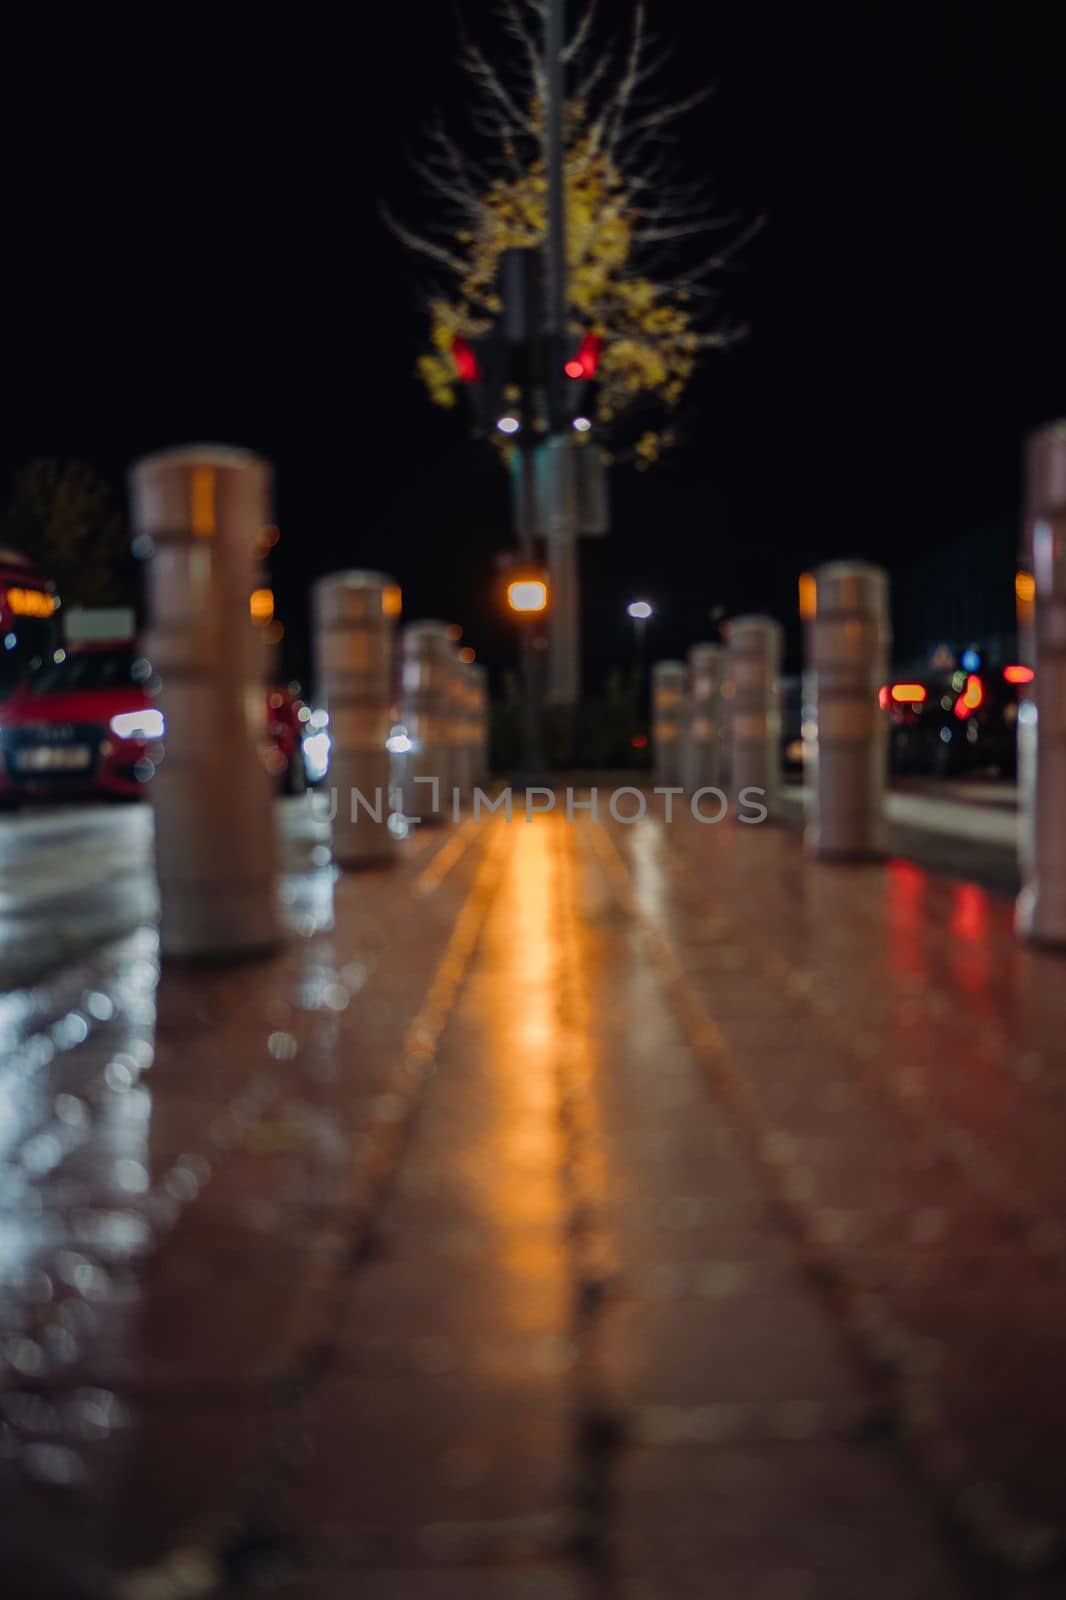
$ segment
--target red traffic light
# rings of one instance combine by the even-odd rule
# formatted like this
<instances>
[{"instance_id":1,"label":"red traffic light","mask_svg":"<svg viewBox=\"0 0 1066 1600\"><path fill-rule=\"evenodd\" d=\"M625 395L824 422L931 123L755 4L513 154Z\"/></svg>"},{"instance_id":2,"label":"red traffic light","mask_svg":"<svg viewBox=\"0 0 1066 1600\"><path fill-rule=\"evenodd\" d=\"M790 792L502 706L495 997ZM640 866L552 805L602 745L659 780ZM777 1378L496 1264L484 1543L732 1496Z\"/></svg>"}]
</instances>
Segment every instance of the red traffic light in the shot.
<instances>
[{"instance_id":1,"label":"red traffic light","mask_svg":"<svg viewBox=\"0 0 1066 1600\"><path fill-rule=\"evenodd\" d=\"M565 362L564 373L573 380L588 380L593 378L597 371L604 340L602 336L594 333L586 333L582 338L576 356Z\"/></svg>"},{"instance_id":2,"label":"red traffic light","mask_svg":"<svg viewBox=\"0 0 1066 1600\"><path fill-rule=\"evenodd\" d=\"M463 383L474 383L480 381L483 375L474 350L469 341L459 335L455 335L452 344L452 355L458 377Z\"/></svg>"}]
</instances>

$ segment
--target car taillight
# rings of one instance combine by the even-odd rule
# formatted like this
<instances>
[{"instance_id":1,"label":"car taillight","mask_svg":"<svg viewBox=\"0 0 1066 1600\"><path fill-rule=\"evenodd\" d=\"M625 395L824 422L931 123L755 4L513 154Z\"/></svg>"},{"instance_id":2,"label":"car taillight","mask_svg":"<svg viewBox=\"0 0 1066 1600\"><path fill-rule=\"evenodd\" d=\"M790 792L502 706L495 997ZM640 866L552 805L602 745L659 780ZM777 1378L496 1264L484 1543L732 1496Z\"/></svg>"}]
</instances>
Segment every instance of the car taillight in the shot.
<instances>
[{"instance_id":1,"label":"car taillight","mask_svg":"<svg viewBox=\"0 0 1066 1600\"><path fill-rule=\"evenodd\" d=\"M967 679L965 689L956 701L954 709L956 717L963 719L967 718L982 705L984 698L984 688L981 680L976 674L970 674Z\"/></svg>"},{"instance_id":2,"label":"car taillight","mask_svg":"<svg viewBox=\"0 0 1066 1600\"><path fill-rule=\"evenodd\" d=\"M1031 667L1021 664L1014 664L1004 668L1003 676L1005 681L1014 685L1028 684L1034 680L1034 671Z\"/></svg>"},{"instance_id":3,"label":"car taillight","mask_svg":"<svg viewBox=\"0 0 1066 1600\"><path fill-rule=\"evenodd\" d=\"M923 685L916 683L898 683L891 686L890 694L893 701L900 704L922 704L926 698L926 690Z\"/></svg>"}]
</instances>

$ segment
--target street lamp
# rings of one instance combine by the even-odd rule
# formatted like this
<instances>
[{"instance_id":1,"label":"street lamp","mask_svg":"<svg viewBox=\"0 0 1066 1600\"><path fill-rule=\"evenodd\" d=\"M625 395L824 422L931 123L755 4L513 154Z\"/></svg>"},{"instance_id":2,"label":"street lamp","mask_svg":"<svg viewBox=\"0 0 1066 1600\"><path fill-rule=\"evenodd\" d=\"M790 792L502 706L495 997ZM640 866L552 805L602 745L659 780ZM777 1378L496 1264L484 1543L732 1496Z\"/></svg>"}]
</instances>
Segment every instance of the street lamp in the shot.
<instances>
[{"instance_id":1,"label":"street lamp","mask_svg":"<svg viewBox=\"0 0 1066 1600\"><path fill-rule=\"evenodd\" d=\"M509 563L505 601L519 628L523 691L522 762L525 781L536 781L544 766L540 732L540 656L543 650L543 620L548 610L551 597L547 577L543 570L527 563Z\"/></svg>"},{"instance_id":2,"label":"street lamp","mask_svg":"<svg viewBox=\"0 0 1066 1600\"><path fill-rule=\"evenodd\" d=\"M635 693L638 710L638 719L642 719L645 669L645 637L648 621L654 614L654 608L646 599L635 599L627 605L627 614L633 620L636 652Z\"/></svg>"},{"instance_id":3,"label":"street lamp","mask_svg":"<svg viewBox=\"0 0 1066 1600\"><path fill-rule=\"evenodd\" d=\"M643 679L644 649L646 628L649 620L654 614L653 606L646 600L638 599L628 603L627 613L633 621L638 665L638 679Z\"/></svg>"},{"instance_id":4,"label":"street lamp","mask_svg":"<svg viewBox=\"0 0 1066 1600\"><path fill-rule=\"evenodd\" d=\"M519 613L536 613L545 612L548 604L548 589L545 580L537 578L521 578L510 581L507 592L508 604L512 611Z\"/></svg>"}]
</instances>

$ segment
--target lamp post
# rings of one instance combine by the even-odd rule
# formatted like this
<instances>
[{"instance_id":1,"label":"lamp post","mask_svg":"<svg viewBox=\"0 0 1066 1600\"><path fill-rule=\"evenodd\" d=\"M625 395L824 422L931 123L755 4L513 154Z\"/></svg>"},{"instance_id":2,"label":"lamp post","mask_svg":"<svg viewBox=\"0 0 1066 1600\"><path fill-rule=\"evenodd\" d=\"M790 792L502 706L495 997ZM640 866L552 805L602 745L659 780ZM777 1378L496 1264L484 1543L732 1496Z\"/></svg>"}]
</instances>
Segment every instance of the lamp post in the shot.
<instances>
[{"instance_id":1,"label":"lamp post","mask_svg":"<svg viewBox=\"0 0 1066 1600\"><path fill-rule=\"evenodd\" d=\"M506 592L507 605L519 624L523 690L522 768L524 776L531 779L540 775L544 764L540 738L538 659L539 624L549 610L549 586L543 573L536 569L512 569L508 577Z\"/></svg>"},{"instance_id":2,"label":"lamp post","mask_svg":"<svg viewBox=\"0 0 1066 1600\"><path fill-rule=\"evenodd\" d=\"M646 600L638 599L629 603L627 607L627 613L634 623L634 631L637 649L638 661L643 668L645 638L647 623L654 614L654 607Z\"/></svg>"},{"instance_id":3,"label":"lamp post","mask_svg":"<svg viewBox=\"0 0 1066 1600\"><path fill-rule=\"evenodd\" d=\"M654 607L646 599L635 599L627 605L627 614L633 620L636 664L635 671L635 696L638 724L643 721L644 705L644 686L647 624L654 614Z\"/></svg>"}]
</instances>

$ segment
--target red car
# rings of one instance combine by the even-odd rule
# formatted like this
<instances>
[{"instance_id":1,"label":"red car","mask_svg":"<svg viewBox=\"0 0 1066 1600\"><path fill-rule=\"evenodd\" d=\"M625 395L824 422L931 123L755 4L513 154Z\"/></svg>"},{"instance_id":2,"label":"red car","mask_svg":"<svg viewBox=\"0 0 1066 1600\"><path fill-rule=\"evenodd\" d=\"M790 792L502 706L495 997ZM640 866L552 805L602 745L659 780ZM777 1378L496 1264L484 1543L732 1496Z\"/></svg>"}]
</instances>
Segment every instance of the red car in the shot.
<instances>
[{"instance_id":1,"label":"red car","mask_svg":"<svg viewBox=\"0 0 1066 1600\"><path fill-rule=\"evenodd\" d=\"M153 774L165 727L163 715L151 698L156 685L150 665L131 641L84 644L73 648L23 682L0 707L0 804L14 805L25 799L93 796L138 797ZM268 762L287 793L302 790L304 773L298 700L286 690L267 690Z\"/></svg>"},{"instance_id":2,"label":"red car","mask_svg":"<svg viewBox=\"0 0 1066 1600\"><path fill-rule=\"evenodd\" d=\"M303 793L307 786L307 774L303 752L304 722L299 715L305 704L287 688L271 687L267 692L267 734L269 742L268 763L273 774L279 781L283 792L287 794Z\"/></svg>"}]
</instances>

